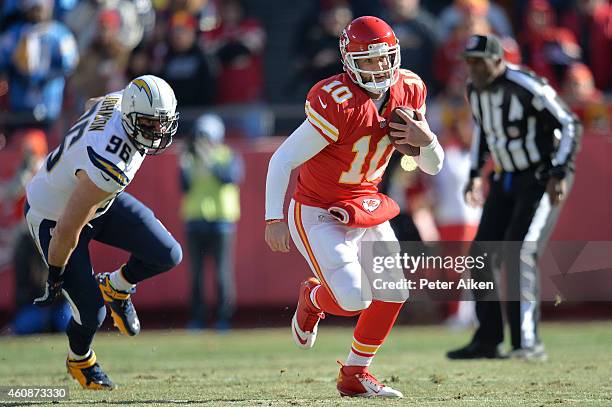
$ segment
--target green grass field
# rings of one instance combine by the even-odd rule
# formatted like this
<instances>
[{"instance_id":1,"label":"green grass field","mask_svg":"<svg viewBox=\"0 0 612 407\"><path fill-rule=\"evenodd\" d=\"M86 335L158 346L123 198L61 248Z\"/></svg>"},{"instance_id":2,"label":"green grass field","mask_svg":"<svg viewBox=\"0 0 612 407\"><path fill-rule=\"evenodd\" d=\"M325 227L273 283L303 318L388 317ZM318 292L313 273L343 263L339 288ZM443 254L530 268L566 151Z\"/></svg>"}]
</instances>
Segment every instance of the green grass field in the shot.
<instances>
[{"instance_id":1,"label":"green grass field","mask_svg":"<svg viewBox=\"0 0 612 407\"><path fill-rule=\"evenodd\" d=\"M374 362L372 370L379 378L404 392L406 398L400 401L382 400L377 401L340 398L335 389L335 379L338 370L337 359L345 360L352 333L350 329L329 327L323 321L316 348L304 352L293 345L289 329L268 329L236 330L224 335L212 332L196 333L181 331L146 331L134 339L108 333L98 335L94 345L100 363L120 388L112 392L83 391L64 371L66 338L60 335L19 338L0 338L0 385L51 385L70 386L70 405L227 405L242 406L399 405L504 406L575 405L579 406L612 405L612 322L576 324L545 324L541 330L550 355L549 362L494 361L450 362L443 357L445 350L464 344L468 338L468 332L451 332L439 327L401 327L394 331Z\"/></svg>"}]
</instances>

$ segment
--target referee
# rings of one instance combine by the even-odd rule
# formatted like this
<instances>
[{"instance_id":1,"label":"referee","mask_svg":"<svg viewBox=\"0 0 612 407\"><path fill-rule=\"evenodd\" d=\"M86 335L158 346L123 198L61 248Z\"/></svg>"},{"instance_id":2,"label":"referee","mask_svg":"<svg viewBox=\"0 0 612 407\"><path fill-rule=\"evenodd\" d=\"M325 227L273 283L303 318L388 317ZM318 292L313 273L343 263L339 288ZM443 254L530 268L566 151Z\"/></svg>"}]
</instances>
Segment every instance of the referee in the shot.
<instances>
[{"instance_id":1,"label":"referee","mask_svg":"<svg viewBox=\"0 0 612 407\"><path fill-rule=\"evenodd\" d=\"M488 246L486 268L472 272L472 278L491 281L498 281L500 265L505 268L507 293L506 314L510 328L512 350L508 356L525 359L546 360L547 354L538 334L539 306L539 276L536 263L552 231L573 180L574 162L580 141L581 125L546 80L529 71L506 63L499 40L493 35L483 36L477 35L470 38L463 55L469 69L470 82L467 88L467 96L476 124L472 143L470 179L465 190L466 201L471 205L484 205L481 221L472 248L472 255L481 255ZM446 353L449 359L501 358L506 357L499 349L504 339L504 326L499 292L495 288L491 293L473 289L479 325L470 343L465 347ZM490 175L490 191L484 202L480 172L489 154L493 160L494 170Z\"/></svg>"}]
</instances>

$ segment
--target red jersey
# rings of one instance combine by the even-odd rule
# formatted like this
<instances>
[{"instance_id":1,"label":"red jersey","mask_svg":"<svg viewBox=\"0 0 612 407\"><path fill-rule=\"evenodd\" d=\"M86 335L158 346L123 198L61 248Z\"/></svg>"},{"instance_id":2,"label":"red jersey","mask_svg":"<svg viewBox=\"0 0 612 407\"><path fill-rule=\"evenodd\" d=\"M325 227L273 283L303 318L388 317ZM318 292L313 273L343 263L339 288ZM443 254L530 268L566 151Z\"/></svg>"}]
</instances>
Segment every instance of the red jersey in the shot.
<instances>
[{"instance_id":1,"label":"red jersey","mask_svg":"<svg viewBox=\"0 0 612 407\"><path fill-rule=\"evenodd\" d=\"M326 208L339 201L376 193L381 179L394 149L388 136L387 124L394 107L405 106L415 109L423 109L427 92L425 85L417 75L410 71L402 69L398 81L389 89L386 102L379 111L373 101L363 89L352 81L348 75L344 73L321 81L312 88L307 97L305 109L307 118L321 137L325 138L329 143L324 149L300 167L297 185L293 198L300 203L311 206Z\"/></svg>"}]
</instances>

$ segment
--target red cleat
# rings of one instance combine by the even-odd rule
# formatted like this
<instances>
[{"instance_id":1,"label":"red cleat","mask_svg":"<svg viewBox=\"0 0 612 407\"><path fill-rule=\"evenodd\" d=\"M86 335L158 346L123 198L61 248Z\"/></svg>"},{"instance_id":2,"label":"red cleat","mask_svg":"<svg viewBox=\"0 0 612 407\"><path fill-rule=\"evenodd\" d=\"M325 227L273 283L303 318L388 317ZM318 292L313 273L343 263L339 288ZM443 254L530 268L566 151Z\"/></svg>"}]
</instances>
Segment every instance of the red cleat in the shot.
<instances>
[{"instance_id":1,"label":"red cleat","mask_svg":"<svg viewBox=\"0 0 612 407\"><path fill-rule=\"evenodd\" d=\"M365 366L345 366L338 362L341 366L337 381L337 389L341 396L358 397L375 397L398 398L403 398L403 394L399 391L380 383L368 370Z\"/></svg>"},{"instance_id":2,"label":"red cleat","mask_svg":"<svg viewBox=\"0 0 612 407\"><path fill-rule=\"evenodd\" d=\"M316 340L318 325L319 321L325 317L325 314L314 306L310 298L310 293L315 287L320 286L319 280L315 278L309 278L300 285L299 297L296 311L293 317L291 325L292 336L297 346L303 349L309 349L313 347Z\"/></svg>"}]
</instances>

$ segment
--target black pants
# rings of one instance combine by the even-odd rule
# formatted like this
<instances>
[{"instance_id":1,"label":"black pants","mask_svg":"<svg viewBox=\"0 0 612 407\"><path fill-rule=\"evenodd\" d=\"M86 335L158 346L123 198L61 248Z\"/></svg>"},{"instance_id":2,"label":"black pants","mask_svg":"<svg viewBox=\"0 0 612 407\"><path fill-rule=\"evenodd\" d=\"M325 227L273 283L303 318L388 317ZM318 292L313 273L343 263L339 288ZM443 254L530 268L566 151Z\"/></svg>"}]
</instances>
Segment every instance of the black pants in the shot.
<instances>
[{"instance_id":1,"label":"black pants","mask_svg":"<svg viewBox=\"0 0 612 407\"><path fill-rule=\"evenodd\" d=\"M202 220L198 221L191 221L186 224L187 240L191 278L191 321L204 323L207 315L206 306L206 301L203 295L203 269L205 256L210 255L214 263L216 282L218 320L225 322L230 319L234 311L235 303L235 292L233 272L233 253L235 229L235 224L227 222L209 222Z\"/></svg>"},{"instance_id":2,"label":"black pants","mask_svg":"<svg viewBox=\"0 0 612 407\"><path fill-rule=\"evenodd\" d=\"M490 291L472 290L476 301L476 313L480 325L472 340L483 344L496 345L504 341L504 328L500 298L500 267L506 270L506 279L507 319L510 326L512 348L517 349L532 346L539 342L538 323L540 314L539 299L539 275L537 267L537 261L551 234L561 209L561 205L552 206L546 191L546 185L536 179L534 171L529 170L521 173L502 173L492 175L489 194L484 205L482 216L472 249L472 255L477 256L487 252L485 269L473 272L471 277L479 281L494 281L495 290ZM569 173L566 179L569 193L574 176Z\"/></svg>"},{"instance_id":3,"label":"black pants","mask_svg":"<svg viewBox=\"0 0 612 407\"><path fill-rule=\"evenodd\" d=\"M133 284L171 269L180 263L182 256L181 246L166 229L149 208L129 194L124 192L118 196L106 213L88 223L81 232L77 246L72 253L65 268L63 291L72 308L73 316L68 326L67 333L72 351L81 355L87 352L97 329L104 321L106 314L103 298L94 277L89 251L89 242L94 240L128 251L131 255L124 270L124 277ZM47 219L31 222L26 210L30 231L42 251L42 255L47 259L52 230L57 222Z\"/></svg>"}]
</instances>

